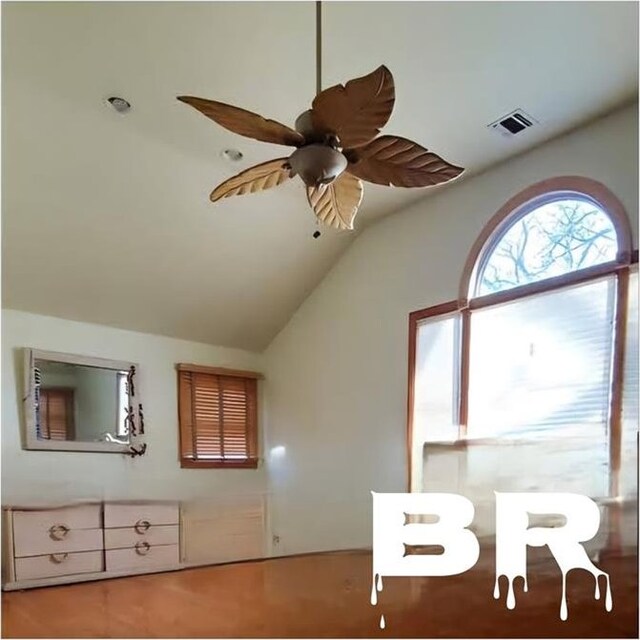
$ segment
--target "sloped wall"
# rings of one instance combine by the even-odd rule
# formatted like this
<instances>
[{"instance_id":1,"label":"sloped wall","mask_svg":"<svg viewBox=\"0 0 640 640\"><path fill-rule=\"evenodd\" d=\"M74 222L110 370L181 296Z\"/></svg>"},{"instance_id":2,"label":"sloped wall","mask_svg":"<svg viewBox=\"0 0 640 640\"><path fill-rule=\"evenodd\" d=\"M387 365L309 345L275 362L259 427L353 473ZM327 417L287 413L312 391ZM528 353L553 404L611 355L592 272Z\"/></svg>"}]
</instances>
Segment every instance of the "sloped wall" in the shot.
<instances>
[{"instance_id":1,"label":"sloped wall","mask_svg":"<svg viewBox=\"0 0 640 640\"><path fill-rule=\"evenodd\" d=\"M462 269L470 248L486 222L512 196L533 183L558 175L579 175L598 180L614 192L626 207L634 230L634 244L637 248L638 208L638 128L637 105L632 105L445 191L377 223L362 233L268 348L266 391L268 397L267 452L274 447L268 463L272 532L281 538L276 551L286 553L367 546L371 543L371 491L402 492L406 490L406 415L408 314L412 311L456 298Z\"/></svg>"}]
</instances>

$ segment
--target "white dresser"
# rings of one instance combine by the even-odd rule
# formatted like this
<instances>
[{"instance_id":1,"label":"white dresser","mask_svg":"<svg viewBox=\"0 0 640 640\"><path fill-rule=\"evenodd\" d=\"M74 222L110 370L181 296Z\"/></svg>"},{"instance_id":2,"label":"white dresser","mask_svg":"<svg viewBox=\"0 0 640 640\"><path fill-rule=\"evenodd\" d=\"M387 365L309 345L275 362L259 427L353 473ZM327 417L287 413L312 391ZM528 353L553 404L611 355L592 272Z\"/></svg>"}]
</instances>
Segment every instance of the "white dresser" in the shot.
<instances>
[{"instance_id":1,"label":"white dresser","mask_svg":"<svg viewBox=\"0 0 640 640\"><path fill-rule=\"evenodd\" d=\"M151 570L179 564L179 510L177 505L143 505L106 503L104 507L104 529L105 571L110 572L121 572L131 569L142 570L147 569Z\"/></svg>"},{"instance_id":2,"label":"white dresser","mask_svg":"<svg viewBox=\"0 0 640 640\"><path fill-rule=\"evenodd\" d=\"M48 509L5 509L3 513L3 589L9 590L161 571L180 569L180 509L177 503L95 503Z\"/></svg>"}]
</instances>

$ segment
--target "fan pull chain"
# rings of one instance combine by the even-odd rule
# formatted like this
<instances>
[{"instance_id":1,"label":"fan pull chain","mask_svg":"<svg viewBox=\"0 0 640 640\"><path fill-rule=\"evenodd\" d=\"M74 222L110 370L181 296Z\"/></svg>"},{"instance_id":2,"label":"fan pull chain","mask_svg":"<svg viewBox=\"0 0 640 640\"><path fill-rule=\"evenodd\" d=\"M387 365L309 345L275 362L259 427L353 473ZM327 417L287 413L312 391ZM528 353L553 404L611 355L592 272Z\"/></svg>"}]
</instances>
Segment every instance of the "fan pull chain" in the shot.
<instances>
[{"instance_id":1,"label":"fan pull chain","mask_svg":"<svg viewBox=\"0 0 640 640\"><path fill-rule=\"evenodd\" d=\"M322 91L322 5L321 0L317 0L316 3L316 96Z\"/></svg>"}]
</instances>

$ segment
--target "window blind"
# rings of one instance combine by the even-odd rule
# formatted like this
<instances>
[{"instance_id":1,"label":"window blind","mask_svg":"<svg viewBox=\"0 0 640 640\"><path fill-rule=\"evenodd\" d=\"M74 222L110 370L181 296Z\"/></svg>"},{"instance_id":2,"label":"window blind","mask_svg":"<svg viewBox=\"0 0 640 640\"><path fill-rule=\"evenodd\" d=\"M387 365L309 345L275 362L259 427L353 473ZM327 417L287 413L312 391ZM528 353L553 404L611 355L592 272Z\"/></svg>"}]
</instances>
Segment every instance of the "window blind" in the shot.
<instances>
[{"instance_id":1,"label":"window blind","mask_svg":"<svg viewBox=\"0 0 640 640\"><path fill-rule=\"evenodd\" d=\"M417 325L415 361L412 427L412 448L411 491L422 491L425 473L423 462L423 450L425 443L456 440L458 436L457 406L459 361L456 355L459 351L460 318L458 313L447 317L428 318Z\"/></svg>"},{"instance_id":2,"label":"window blind","mask_svg":"<svg viewBox=\"0 0 640 640\"><path fill-rule=\"evenodd\" d=\"M39 437L44 439L57 440L72 440L74 425L74 397L72 389L41 389L39 393Z\"/></svg>"},{"instance_id":3,"label":"window blind","mask_svg":"<svg viewBox=\"0 0 640 640\"><path fill-rule=\"evenodd\" d=\"M181 459L184 466L224 466L257 467L257 378L184 370L179 370L179 411Z\"/></svg>"},{"instance_id":4,"label":"window blind","mask_svg":"<svg viewBox=\"0 0 640 640\"><path fill-rule=\"evenodd\" d=\"M638 271L630 274L629 287L623 384L622 395L622 436L620 482L620 496L638 496L638 440L639 418L639 346L638 342L639 332L638 284Z\"/></svg>"},{"instance_id":5,"label":"window blind","mask_svg":"<svg viewBox=\"0 0 640 640\"><path fill-rule=\"evenodd\" d=\"M422 442L431 441L454 440L458 438L457 413L458 359L456 355L459 349L459 314L443 318L430 319L420 323L417 329L413 426L414 435Z\"/></svg>"},{"instance_id":6,"label":"window blind","mask_svg":"<svg viewBox=\"0 0 640 640\"><path fill-rule=\"evenodd\" d=\"M525 478L535 478L536 489L577 492L596 498L607 497L609 490L609 436L608 431L612 368L616 285L615 276L517 300L503 305L471 312L468 437L499 437L502 442L528 440L528 447L519 447L517 464Z\"/></svg>"},{"instance_id":7,"label":"window blind","mask_svg":"<svg viewBox=\"0 0 640 640\"><path fill-rule=\"evenodd\" d=\"M613 324L615 305L615 278L607 278L473 312L471 318L471 341L469 387L469 437L507 435L533 437L553 433L553 437L590 437L598 435L606 442L611 379Z\"/></svg>"}]
</instances>

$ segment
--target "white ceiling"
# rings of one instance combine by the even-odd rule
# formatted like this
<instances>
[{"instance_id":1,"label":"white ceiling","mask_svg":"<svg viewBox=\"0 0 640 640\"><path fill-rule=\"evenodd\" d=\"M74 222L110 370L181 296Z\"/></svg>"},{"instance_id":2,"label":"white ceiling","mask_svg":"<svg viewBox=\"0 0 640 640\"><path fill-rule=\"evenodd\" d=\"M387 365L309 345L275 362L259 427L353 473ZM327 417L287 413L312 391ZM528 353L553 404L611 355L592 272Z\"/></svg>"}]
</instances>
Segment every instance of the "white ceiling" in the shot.
<instances>
[{"instance_id":1,"label":"white ceiling","mask_svg":"<svg viewBox=\"0 0 640 640\"><path fill-rule=\"evenodd\" d=\"M2 8L2 125L3 306L217 344L260 350L267 345L356 235L328 230L317 240L311 239L316 227L300 182L291 182L272 191L211 204L207 195L218 182L247 166L288 153L286 148L246 140L231 134L174 99L176 95L189 94L235 104L289 124L309 105L315 86L314 2L219 3L185 2L3 3ZM450 2L344 2L324 4L324 86L346 81L386 63L396 78L396 108L385 131L412 138L473 174L628 101L637 93L638 4L631 2ZM367 185L356 229L429 194L429 190L403 190ZM519 106L542 123L516 139L502 139L484 125ZM101 101L112 95L125 96L134 106L127 116L118 115ZM230 166L218 154L227 146L242 149L244 160Z\"/></svg>"}]
</instances>

